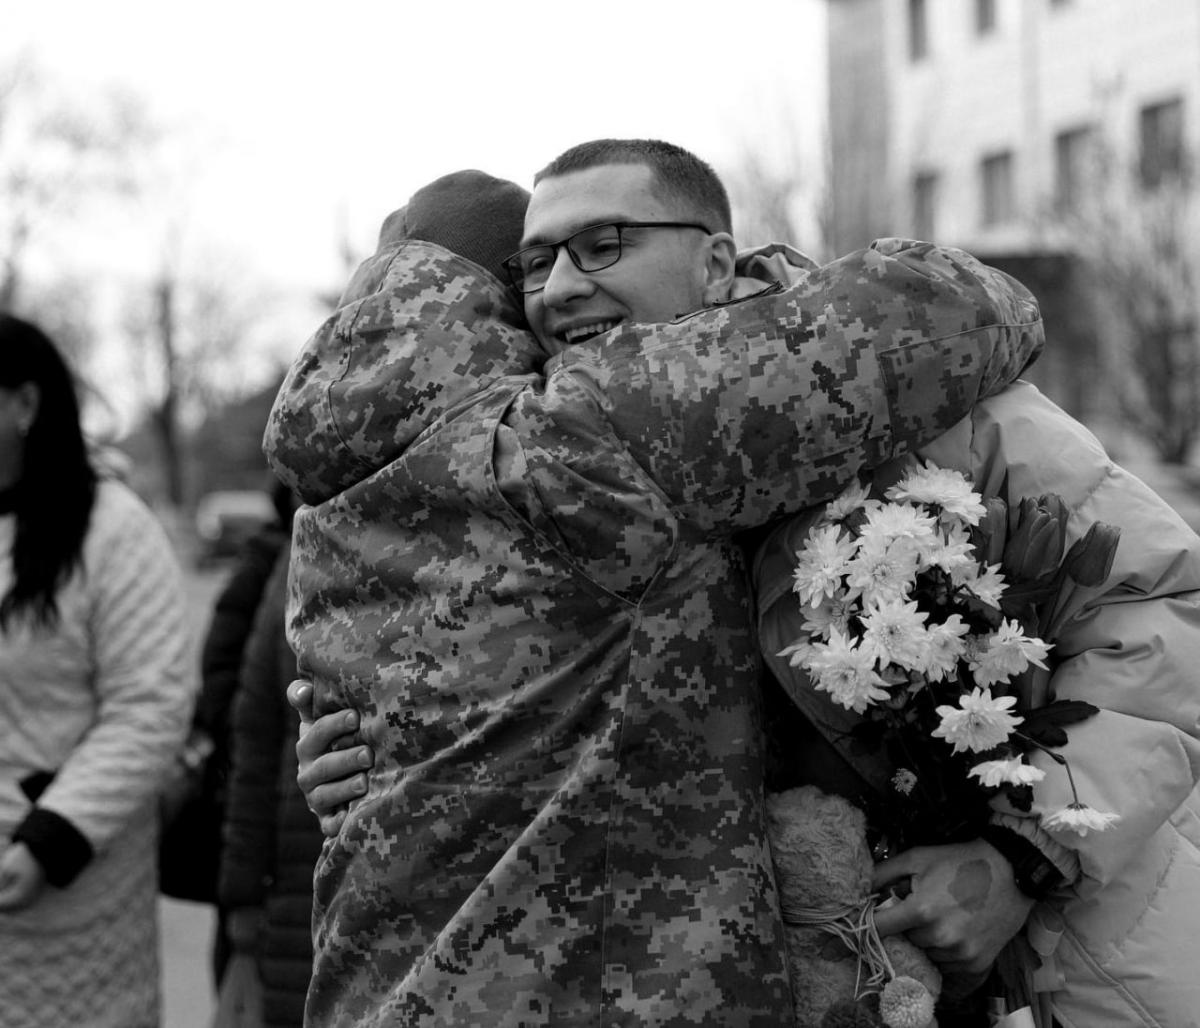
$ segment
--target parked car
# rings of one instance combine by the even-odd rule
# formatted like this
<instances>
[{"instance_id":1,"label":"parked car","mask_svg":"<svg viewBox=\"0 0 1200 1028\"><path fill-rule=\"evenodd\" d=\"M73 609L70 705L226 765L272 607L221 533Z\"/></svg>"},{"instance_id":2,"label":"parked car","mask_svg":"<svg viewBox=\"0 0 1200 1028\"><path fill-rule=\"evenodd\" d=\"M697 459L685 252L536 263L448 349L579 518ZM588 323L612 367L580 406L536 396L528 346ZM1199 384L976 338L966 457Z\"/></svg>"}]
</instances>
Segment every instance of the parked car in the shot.
<instances>
[{"instance_id":1,"label":"parked car","mask_svg":"<svg viewBox=\"0 0 1200 1028\"><path fill-rule=\"evenodd\" d=\"M196 562L202 566L235 556L249 537L278 516L269 494L260 490L221 490L208 493L197 504L195 516L196 531L199 543Z\"/></svg>"}]
</instances>

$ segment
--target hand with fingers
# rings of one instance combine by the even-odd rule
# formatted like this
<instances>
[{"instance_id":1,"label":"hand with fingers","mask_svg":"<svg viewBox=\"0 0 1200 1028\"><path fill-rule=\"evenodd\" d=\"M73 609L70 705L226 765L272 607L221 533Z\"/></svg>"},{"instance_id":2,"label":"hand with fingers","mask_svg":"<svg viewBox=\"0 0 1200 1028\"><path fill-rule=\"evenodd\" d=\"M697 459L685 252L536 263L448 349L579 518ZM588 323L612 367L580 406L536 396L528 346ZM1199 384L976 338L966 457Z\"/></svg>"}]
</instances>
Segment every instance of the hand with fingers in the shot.
<instances>
[{"instance_id":1,"label":"hand with fingers","mask_svg":"<svg viewBox=\"0 0 1200 1028\"><path fill-rule=\"evenodd\" d=\"M297 781L310 809L318 818L322 832L329 837L335 836L343 823L349 803L365 794L367 787L366 770L375 762L372 750L362 743L357 712L352 710L333 711L314 719L312 683L305 680L296 680L287 689L288 702L298 713L301 721L296 749L298 761Z\"/></svg>"},{"instance_id":2,"label":"hand with fingers","mask_svg":"<svg viewBox=\"0 0 1200 1028\"><path fill-rule=\"evenodd\" d=\"M46 882L44 870L25 843L16 841L0 853L0 911L15 911L31 906L40 894Z\"/></svg>"},{"instance_id":3,"label":"hand with fingers","mask_svg":"<svg viewBox=\"0 0 1200 1028\"><path fill-rule=\"evenodd\" d=\"M881 936L903 933L946 973L965 981L983 978L1004 946L1021 929L1035 901L1018 889L1010 862L987 841L975 840L965 843L914 848L877 865L872 883L876 891L898 886L903 899L875 912L875 924Z\"/></svg>"}]
</instances>

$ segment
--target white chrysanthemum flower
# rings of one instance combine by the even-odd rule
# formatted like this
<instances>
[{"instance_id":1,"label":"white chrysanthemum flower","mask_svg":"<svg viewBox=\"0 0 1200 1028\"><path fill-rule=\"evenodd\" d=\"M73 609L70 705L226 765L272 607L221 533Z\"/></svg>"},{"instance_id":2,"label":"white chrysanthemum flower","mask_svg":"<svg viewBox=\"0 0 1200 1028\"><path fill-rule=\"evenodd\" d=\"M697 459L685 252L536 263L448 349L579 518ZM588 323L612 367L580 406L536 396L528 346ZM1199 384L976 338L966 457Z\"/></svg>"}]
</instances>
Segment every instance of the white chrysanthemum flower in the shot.
<instances>
[{"instance_id":1,"label":"white chrysanthemum flower","mask_svg":"<svg viewBox=\"0 0 1200 1028\"><path fill-rule=\"evenodd\" d=\"M958 580L971 573L977 566L973 545L965 528L958 523L948 526L943 532L935 533L924 549L922 568L937 567L951 576L951 580L957 584Z\"/></svg>"},{"instance_id":2,"label":"white chrysanthemum flower","mask_svg":"<svg viewBox=\"0 0 1200 1028\"><path fill-rule=\"evenodd\" d=\"M891 784L895 790L905 796L910 795L916 785L918 780L916 775L911 769L905 768L900 768L891 776Z\"/></svg>"},{"instance_id":3,"label":"white chrysanthemum flower","mask_svg":"<svg viewBox=\"0 0 1200 1028\"><path fill-rule=\"evenodd\" d=\"M841 522L858 512L872 509L880 505L880 501L868 499L869 492L866 486L856 482L849 486L836 498L826 504L822 517L825 522Z\"/></svg>"},{"instance_id":4,"label":"white chrysanthemum flower","mask_svg":"<svg viewBox=\"0 0 1200 1028\"><path fill-rule=\"evenodd\" d=\"M930 625L926 632L927 652L923 672L930 681L944 681L956 673L959 661L963 658L966 652L966 638L969 632L969 627L958 614L952 614L941 624Z\"/></svg>"},{"instance_id":5,"label":"white chrysanthemum flower","mask_svg":"<svg viewBox=\"0 0 1200 1028\"><path fill-rule=\"evenodd\" d=\"M1033 784L1045 778L1045 772L1025 762L1019 757L1005 759L986 761L974 766L968 773L968 777L973 776L979 778L982 785L990 788L1008 784L1020 786Z\"/></svg>"},{"instance_id":6,"label":"white chrysanthemum flower","mask_svg":"<svg viewBox=\"0 0 1200 1028\"><path fill-rule=\"evenodd\" d=\"M917 603L900 600L885 600L865 608L861 620L864 631L862 642L863 649L873 654L881 665L896 664L911 670L921 670L926 668L928 643L926 628L927 615L919 610Z\"/></svg>"},{"instance_id":7,"label":"white chrysanthemum flower","mask_svg":"<svg viewBox=\"0 0 1200 1028\"><path fill-rule=\"evenodd\" d=\"M857 542L836 525L828 525L813 530L797 553L797 563L793 573L794 581L793 588L804 604L815 602L821 596L833 597L842 586L842 576L858 547Z\"/></svg>"},{"instance_id":8,"label":"white chrysanthemum flower","mask_svg":"<svg viewBox=\"0 0 1200 1028\"><path fill-rule=\"evenodd\" d=\"M982 752L992 749L1006 741L1013 729L1024 720L1020 716L1009 713L1009 709L1016 704L1016 698L1011 696L993 697L988 689L977 688L960 697L958 707L943 705L935 709L942 721L931 733L933 737L943 739L952 745L955 753L966 751Z\"/></svg>"},{"instance_id":9,"label":"white chrysanthemum flower","mask_svg":"<svg viewBox=\"0 0 1200 1028\"><path fill-rule=\"evenodd\" d=\"M1085 838L1089 831L1103 831L1120 819L1120 815L1097 811L1080 802L1073 802L1061 810L1042 818L1042 827L1048 830L1068 830L1073 831Z\"/></svg>"},{"instance_id":10,"label":"white chrysanthemum flower","mask_svg":"<svg viewBox=\"0 0 1200 1028\"><path fill-rule=\"evenodd\" d=\"M861 714L870 704L889 698L884 681L875 670L873 656L840 632L833 630L829 642L812 645L803 665L813 677L814 687L830 693L832 699L845 708Z\"/></svg>"},{"instance_id":11,"label":"white chrysanthemum flower","mask_svg":"<svg viewBox=\"0 0 1200 1028\"><path fill-rule=\"evenodd\" d=\"M918 550L908 541L902 539L890 544L880 540L868 540L863 538L857 555L846 565L845 580L851 597L861 596L864 605L907 598L915 581L919 558Z\"/></svg>"},{"instance_id":12,"label":"white chrysanthemum flower","mask_svg":"<svg viewBox=\"0 0 1200 1028\"><path fill-rule=\"evenodd\" d=\"M968 661L977 684L984 687L1007 680L1023 671L1031 663L1041 668L1047 668L1044 660L1051 647L1040 639L1025 636L1016 622L1005 619L998 628L984 639L984 647Z\"/></svg>"},{"instance_id":13,"label":"white chrysanthemum flower","mask_svg":"<svg viewBox=\"0 0 1200 1028\"><path fill-rule=\"evenodd\" d=\"M787 646L776 654L777 656L788 660L789 666L794 667L803 667L813 646L809 639L802 639Z\"/></svg>"},{"instance_id":14,"label":"white chrysanthemum flower","mask_svg":"<svg viewBox=\"0 0 1200 1028\"><path fill-rule=\"evenodd\" d=\"M867 512L866 520L860 530L860 534L864 540L884 539L888 541L904 538L920 542L924 542L934 535L936 519L919 508L908 504L885 504Z\"/></svg>"},{"instance_id":15,"label":"white chrysanthemum flower","mask_svg":"<svg viewBox=\"0 0 1200 1028\"><path fill-rule=\"evenodd\" d=\"M1000 571L1001 564L987 565L983 570L968 575L960 584L965 585L970 592L984 603L998 609L1006 588L1004 575Z\"/></svg>"},{"instance_id":16,"label":"white chrysanthemum flower","mask_svg":"<svg viewBox=\"0 0 1200 1028\"><path fill-rule=\"evenodd\" d=\"M828 640L831 630L835 628L844 634L849 634L849 621L856 611L854 604L845 600L822 597L819 602L802 605L801 611L803 619L802 629L814 637Z\"/></svg>"},{"instance_id":17,"label":"white chrysanthemum flower","mask_svg":"<svg viewBox=\"0 0 1200 1028\"><path fill-rule=\"evenodd\" d=\"M955 470L938 467L931 462L927 462L924 466L917 468L895 485L887 490L886 495L889 500L908 501L937 507L971 525L977 524L985 512L980 495L972 490L970 481L961 473Z\"/></svg>"}]
</instances>

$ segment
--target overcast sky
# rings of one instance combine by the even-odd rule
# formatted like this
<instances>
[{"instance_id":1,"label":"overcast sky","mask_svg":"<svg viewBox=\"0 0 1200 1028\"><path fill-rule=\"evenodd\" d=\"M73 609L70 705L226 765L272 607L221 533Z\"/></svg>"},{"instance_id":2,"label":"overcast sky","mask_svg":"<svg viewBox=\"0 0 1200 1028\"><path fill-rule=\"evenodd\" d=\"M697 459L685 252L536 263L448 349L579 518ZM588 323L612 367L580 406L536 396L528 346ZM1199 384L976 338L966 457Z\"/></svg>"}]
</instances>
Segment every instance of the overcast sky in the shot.
<instances>
[{"instance_id":1,"label":"overcast sky","mask_svg":"<svg viewBox=\"0 0 1200 1028\"><path fill-rule=\"evenodd\" d=\"M534 171L564 148L589 138L651 136L678 142L723 168L748 146L773 155L782 118L796 121L817 169L824 96L822 0L757 0L749 5L711 0L511 0L346 0L322 3L215 0L183 3L178 0L29 0L7 4L0 33L0 58L31 53L46 72L82 92L104 83L121 83L148 97L153 115L181 137L187 181L177 194L192 249L219 254L281 285L324 286L342 278L335 245L343 224L357 248L370 247L381 219L422 184L452 169L475 166L528 185ZM106 225L107 264L153 260L152 247L127 243L123 257L113 254L113 228Z\"/></svg>"}]
</instances>

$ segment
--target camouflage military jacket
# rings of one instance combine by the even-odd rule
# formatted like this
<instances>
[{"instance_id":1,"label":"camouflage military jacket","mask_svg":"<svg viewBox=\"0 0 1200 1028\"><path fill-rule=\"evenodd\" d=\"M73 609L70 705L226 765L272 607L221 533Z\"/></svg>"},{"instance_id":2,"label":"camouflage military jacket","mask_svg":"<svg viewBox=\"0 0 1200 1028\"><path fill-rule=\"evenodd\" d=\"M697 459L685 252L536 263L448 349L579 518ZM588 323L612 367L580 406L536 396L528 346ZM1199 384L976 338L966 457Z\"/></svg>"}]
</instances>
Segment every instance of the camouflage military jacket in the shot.
<instances>
[{"instance_id":1,"label":"camouflage military jacket","mask_svg":"<svg viewBox=\"0 0 1200 1028\"><path fill-rule=\"evenodd\" d=\"M476 266L433 244L405 241L383 250L359 270L341 309L324 324L294 363L272 413L265 444L272 466L306 501L295 522L288 633L321 702L356 708L376 757L367 790L323 852L315 877L315 964L307 1011L310 1025L781 1025L791 1016L781 934L763 825L758 669L747 583L731 533L832 496L856 472L930 439L962 417L977 397L1012 380L1041 343L1038 308L1020 286L959 252L889 240L758 295L664 325L623 325L547 364L504 287Z\"/></svg>"}]
</instances>

